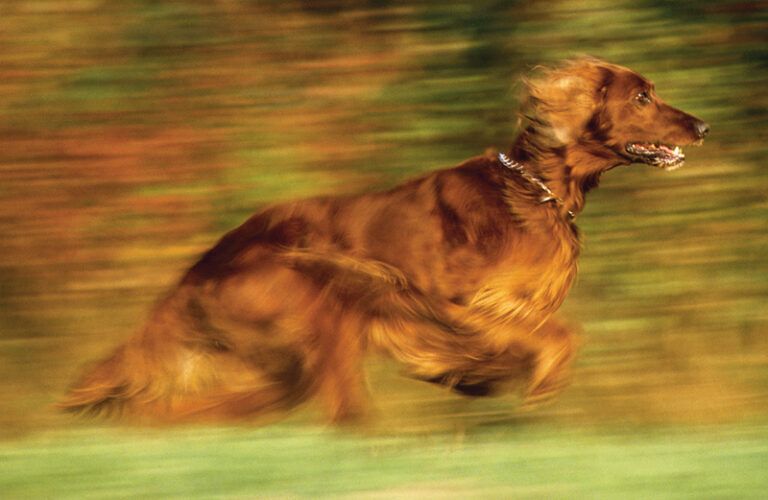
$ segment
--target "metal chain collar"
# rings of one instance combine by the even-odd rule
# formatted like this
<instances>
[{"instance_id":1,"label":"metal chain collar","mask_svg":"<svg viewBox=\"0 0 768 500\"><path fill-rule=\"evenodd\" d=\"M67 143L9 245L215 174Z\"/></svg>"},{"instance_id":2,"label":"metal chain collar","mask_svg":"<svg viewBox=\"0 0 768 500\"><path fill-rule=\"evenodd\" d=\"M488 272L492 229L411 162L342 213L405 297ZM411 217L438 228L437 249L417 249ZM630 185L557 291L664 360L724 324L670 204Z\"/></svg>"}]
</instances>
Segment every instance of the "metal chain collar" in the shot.
<instances>
[{"instance_id":1,"label":"metal chain collar","mask_svg":"<svg viewBox=\"0 0 768 500\"><path fill-rule=\"evenodd\" d=\"M526 170L525 166L522 164L512 160L503 153L499 153L498 156L499 161L507 168L516 172L524 179L544 193L539 200L540 203L545 203L553 201L559 206L564 206L563 200L554 193L543 181ZM568 215L570 219L574 219L576 215L573 211L568 210Z\"/></svg>"}]
</instances>

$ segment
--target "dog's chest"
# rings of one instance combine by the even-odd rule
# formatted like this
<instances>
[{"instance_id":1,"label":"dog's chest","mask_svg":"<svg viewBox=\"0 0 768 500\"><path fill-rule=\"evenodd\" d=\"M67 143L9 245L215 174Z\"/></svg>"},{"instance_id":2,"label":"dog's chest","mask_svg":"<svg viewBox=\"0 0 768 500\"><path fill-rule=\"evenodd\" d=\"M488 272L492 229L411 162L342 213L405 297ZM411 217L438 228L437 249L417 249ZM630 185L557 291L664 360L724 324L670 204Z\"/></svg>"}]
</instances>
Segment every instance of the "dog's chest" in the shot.
<instances>
[{"instance_id":1,"label":"dog's chest","mask_svg":"<svg viewBox=\"0 0 768 500\"><path fill-rule=\"evenodd\" d=\"M482 283L470 303L470 307L483 310L484 314L491 314L498 317L514 317L523 318L549 315L560 307L572 284L576 275L579 246L577 238L570 228L563 224L550 227L551 231L544 231L524 235L512 242L505 256Z\"/></svg>"}]
</instances>

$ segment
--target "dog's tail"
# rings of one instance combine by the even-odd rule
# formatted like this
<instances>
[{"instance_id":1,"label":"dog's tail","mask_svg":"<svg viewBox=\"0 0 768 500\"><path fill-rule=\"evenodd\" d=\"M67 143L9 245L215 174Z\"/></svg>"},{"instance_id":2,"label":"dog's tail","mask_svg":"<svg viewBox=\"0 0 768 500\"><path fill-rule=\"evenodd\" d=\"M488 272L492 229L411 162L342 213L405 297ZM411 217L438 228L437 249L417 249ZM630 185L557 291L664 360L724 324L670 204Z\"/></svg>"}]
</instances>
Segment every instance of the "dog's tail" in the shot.
<instances>
[{"instance_id":1,"label":"dog's tail","mask_svg":"<svg viewBox=\"0 0 768 500\"><path fill-rule=\"evenodd\" d=\"M177 422L252 418L273 411L289 409L305 399L313 388L303 379L291 387L278 383L270 384L257 384L244 388L229 387L225 384L217 384L214 376L214 384L206 390L189 390L175 386L174 374L158 371L150 372L151 367L143 366L139 355L131 356L130 346L122 346L111 356L95 365L76 383L56 406L63 411L89 416L128 417L150 422Z\"/></svg>"},{"instance_id":2,"label":"dog's tail","mask_svg":"<svg viewBox=\"0 0 768 500\"><path fill-rule=\"evenodd\" d=\"M94 415L101 414L111 414L119 411L141 391L132 380L127 370L125 346L117 349L111 356L92 367L71 387L64 399L55 405L61 409L69 412Z\"/></svg>"},{"instance_id":3,"label":"dog's tail","mask_svg":"<svg viewBox=\"0 0 768 500\"><path fill-rule=\"evenodd\" d=\"M110 356L90 367L55 406L61 410L87 416L125 417L147 422L177 422L250 418L269 412L289 409L305 399L314 388L308 378L298 376L287 381L270 379L263 369L231 352L209 352L197 346L184 345L175 338L163 338L163 325L153 325L151 320L146 331L115 350ZM288 367L299 366L299 362L289 357L278 361Z\"/></svg>"}]
</instances>

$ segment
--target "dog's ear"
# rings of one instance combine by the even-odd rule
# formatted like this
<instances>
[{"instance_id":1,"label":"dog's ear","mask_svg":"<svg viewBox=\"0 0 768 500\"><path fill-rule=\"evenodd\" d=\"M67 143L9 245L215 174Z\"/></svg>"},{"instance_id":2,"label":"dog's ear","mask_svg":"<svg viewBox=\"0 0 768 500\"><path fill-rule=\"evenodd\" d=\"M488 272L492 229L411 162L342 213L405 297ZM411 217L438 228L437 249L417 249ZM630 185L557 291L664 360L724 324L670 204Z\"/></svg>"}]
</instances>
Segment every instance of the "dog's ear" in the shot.
<instances>
[{"instance_id":1,"label":"dog's ear","mask_svg":"<svg viewBox=\"0 0 768 500\"><path fill-rule=\"evenodd\" d=\"M604 85L605 92L600 84L604 81L598 60L591 58L580 58L554 68L540 68L525 80L525 94L522 100L521 113L521 120L525 122L527 127L533 127L540 138L546 139L550 146L560 146L571 143L583 133L587 123L603 99L609 82Z\"/></svg>"},{"instance_id":2,"label":"dog's ear","mask_svg":"<svg viewBox=\"0 0 768 500\"><path fill-rule=\"evenodd\" d=\"M609 67L605 66L600 66L599 69L601 79L598 88L598 98L602 104L604 103L608 92L609 87L613 84L616 76L614 72Z\"/></svg>"}]
</instances>

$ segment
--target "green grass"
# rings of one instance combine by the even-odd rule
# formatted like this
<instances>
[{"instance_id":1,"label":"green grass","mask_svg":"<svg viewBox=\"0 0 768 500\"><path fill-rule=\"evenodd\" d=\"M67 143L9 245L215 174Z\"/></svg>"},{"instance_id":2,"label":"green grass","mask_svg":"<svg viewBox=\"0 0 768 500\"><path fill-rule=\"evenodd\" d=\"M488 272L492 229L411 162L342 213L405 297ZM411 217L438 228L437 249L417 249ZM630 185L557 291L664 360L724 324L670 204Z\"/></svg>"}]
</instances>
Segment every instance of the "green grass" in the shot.
<instances>
[{"instance_id":1,"label":"green grass","mask_svg":"<svg viewBox=\"0 0 768 500\"><path fill-rule=\"evenodd\" d=\"M0 493L5 498L94 498L115 497L168 498L255 497L506 498L762 498L767 487L768 435L764 426L632 429L614 431L536 426L482 426L462 435L370 436L311 427L282 424L257 429L204 427L169 430L127 430L96 428L48 432L28 439L0 444Z\"/></svg>"}]
</instances>

